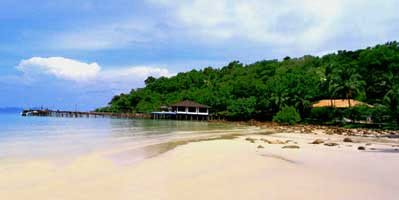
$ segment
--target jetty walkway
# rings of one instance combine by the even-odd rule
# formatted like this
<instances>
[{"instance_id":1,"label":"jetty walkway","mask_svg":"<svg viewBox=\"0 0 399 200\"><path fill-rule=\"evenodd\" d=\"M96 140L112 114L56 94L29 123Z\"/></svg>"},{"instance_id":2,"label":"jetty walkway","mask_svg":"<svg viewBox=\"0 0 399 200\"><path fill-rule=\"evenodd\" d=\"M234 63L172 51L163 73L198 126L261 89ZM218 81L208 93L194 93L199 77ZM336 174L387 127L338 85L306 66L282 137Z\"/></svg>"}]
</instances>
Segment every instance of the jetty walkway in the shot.
<instances>
[{"instance_id":1,"label":"jetty walkway","mask_svg":"<svg viewBox=\"0 0 399 200\"><path fill-rule=\"evenodd\" d=\"M95 118L100 117L121 118L133 118L146 119L150 119L151 115L150 114L138 113L119 113L99 112L88 112L70 111L50 110L45 109L47 110L23 110L21 113L22 116L37 116L58 117L68 117L72 118L85 117L93 117Z\"/></svg>"}]
</instances>

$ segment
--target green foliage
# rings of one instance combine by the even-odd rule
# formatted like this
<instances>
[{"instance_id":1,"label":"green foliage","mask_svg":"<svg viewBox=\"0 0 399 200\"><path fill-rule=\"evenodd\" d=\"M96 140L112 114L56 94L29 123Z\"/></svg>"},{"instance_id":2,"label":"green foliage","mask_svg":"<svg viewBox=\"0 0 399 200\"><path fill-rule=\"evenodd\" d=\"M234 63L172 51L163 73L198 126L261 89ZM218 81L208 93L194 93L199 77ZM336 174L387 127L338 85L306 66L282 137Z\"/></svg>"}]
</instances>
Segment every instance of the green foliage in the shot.
<instances>
[{"instance_id":1,"label":"green foliage","mask_svg":"<svg viewBox=\"0 0 399 200\"><path fill-rule=\"evenodd\" d=\"M228 115L229 119L234 120L248 120L252 118L256 109L255 110L256 103L256 99L255 97L251 97L249 98L244 98L233 101L231 105L229 105L227 109L228 111Z\"/></svg>"},{"instance_id":2,"label":"green foliage","mask_svg":"<svg viewBox=\"0 0 399 200\"><path fill-rule=\"evenodd\" d=\"M336 121L341 119L342 117L342 113L340 110L333 107L315 107L317 108L312 108L310 112L310 118L314 120L313 121L319 124L324 124L322 123L330 124L334 124L335 122Z\"/></svg>"},{"instance_id":3,"label":"green foliage","mask_svg":"<svg viewBox=\"0 0 399 200\"><path fill-rule=\"evenodd\" d=\"M300 115L294 107L290 106L286 106L273 117L273 121L276 122L282 123L293 124L297 123L302 120L301 119Z\"/></svg>"},{"instance_id":4,"label":"green foliage","mask_svg":"<svg viewBox=\"0 0 399 200\"><path fill-rule=\"evenodd\" d=\"M382 123L386 121L390 121L391 119L392 113L388 106L382 105L377 105L372 109L371 113L371 117L373 121L373 122L378 123Z\"/></svg>"},{"instance_id":5,"label":"green foliage","mask_svg":"<svg viewBox=\"0 0 399 200\"><path fill-rule=\"evenodd\" d=\"M366 121L371 115L373 111L373 109L369 107L364 105L359 105L361 106L356 106L346 109L344 113L344 117L345 117L352 120L356 121L360 121L361 120Z\"/></svg>"},{"instance_id":6,"label":"green foliage","mask_svg":"<svg viewBox=\"0 0 399 200\"><path fill-rule=\"evenodd\" d=\"M328 122L333 122L340 119L344 116L350 116L362 121L365 110L351 109L344 111L333 108L330 113L327 109L312 109L311 104L317 100L334 98L357 99L373 105L380 104L390 111L386 112L382 107L374 108L371 114L373 119L390 123L395 120L399 124L399 46L397 42L391 42L383 45L378 45L374 47L355 51L341 51L321 57L307 56L296 58L287 57L280 61L274 60L265 60L246 65L239 62L234 61L219 69L210 67L178 74L172 77L162 77L158 78L148 77L145 81L146 87L132 90L130 93L117 95L110 101L108 106L97 110L108 112L142 112L146 113L158 110L160 106L183 100L190 100L211 106L211 113L232 120L245 120L249 119L272 120L272 116L287 106L295 108L303 118L311 118L323 123ZM378 117L376 113L381 113L388 117Z\"/></svg>"}]
</instances>

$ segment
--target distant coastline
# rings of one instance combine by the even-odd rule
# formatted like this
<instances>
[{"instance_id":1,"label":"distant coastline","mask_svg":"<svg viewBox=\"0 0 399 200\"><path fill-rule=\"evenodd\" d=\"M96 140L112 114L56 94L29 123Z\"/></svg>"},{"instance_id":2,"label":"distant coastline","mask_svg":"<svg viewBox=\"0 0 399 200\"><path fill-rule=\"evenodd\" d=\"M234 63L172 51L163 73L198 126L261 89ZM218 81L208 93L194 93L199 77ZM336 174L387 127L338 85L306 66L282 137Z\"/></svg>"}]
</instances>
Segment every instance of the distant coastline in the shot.
<instances>
[{"instance_id":1,"label":"distant coastline","mask_svg":"<svg viewBox=\"0 0 399 200\"><path fill-rule=\"evenodd\" d=\"M0 107L0 114L5 113L20 113L23 109L24 108L18 107Z\"/></svg>"}]
</instances>

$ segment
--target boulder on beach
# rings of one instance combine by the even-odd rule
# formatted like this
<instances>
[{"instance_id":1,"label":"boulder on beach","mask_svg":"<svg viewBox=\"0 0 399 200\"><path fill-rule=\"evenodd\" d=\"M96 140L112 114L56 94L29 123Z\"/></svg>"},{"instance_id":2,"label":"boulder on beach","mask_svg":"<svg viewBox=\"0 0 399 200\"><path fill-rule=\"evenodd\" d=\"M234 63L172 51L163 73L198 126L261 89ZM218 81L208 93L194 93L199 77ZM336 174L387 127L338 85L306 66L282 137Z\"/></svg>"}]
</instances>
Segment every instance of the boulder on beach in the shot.
<instances>
[{"instance_id":1,"label":"boulder on beach","mask_svg":"<svg viewBox=\"0 0 399 200\"><path fill-rule=\"evenodd\" d=\"M321 139L317 139L315 140L310 144L321 144L325 142Z\"/></svg>"},{"instance_id":2,"label":"boulder on beach","mask_svg":"<svg viewBox=\"0 0 399 200\"><path fill-rule=\"evenodd\" d=\"M359 145L358 150L365 150L365 147L361 146L360 147Z\"/></svg>"},{"instance_id":3,"label":"boulder on beach","mask_svg":"<svg viewBox=\"0 0 399 200\"><path fill-rule=\"evenodd\" d=\"M350 138L344 138L343 141L346 142L351 142L352 144L353 140Z\"/></svg>"},{"instance_id":4,"label":"boulder on beach","mask_svg":"<svg viewBox=\"0 0 399 200\"><path fill-rule=\"evenodd\" d=\"M296 145L286 145L288 146L284 146L281 148L286 149L299 149L300 147Z\"/></svg>"},{"instance_id":5,"label":"boulder on beach","mask_svg":"<svg viewBox=\"0 0 399 200\"><path fill-rule=\"evenodd\" d=\"M261 145L258 145L257 148L265 148Z\"/></svg>"},{"instance_id":6,"label":"boulder on beach","mask_svg":"<svg viewBox=\"0 0 399 200\"><path fill-rule=\"evenodd\" d=\"M330 142L332 143L326 143L323 145L328 146L337 146L340 144L336 143Z\"/></svg>"}]
</instances>

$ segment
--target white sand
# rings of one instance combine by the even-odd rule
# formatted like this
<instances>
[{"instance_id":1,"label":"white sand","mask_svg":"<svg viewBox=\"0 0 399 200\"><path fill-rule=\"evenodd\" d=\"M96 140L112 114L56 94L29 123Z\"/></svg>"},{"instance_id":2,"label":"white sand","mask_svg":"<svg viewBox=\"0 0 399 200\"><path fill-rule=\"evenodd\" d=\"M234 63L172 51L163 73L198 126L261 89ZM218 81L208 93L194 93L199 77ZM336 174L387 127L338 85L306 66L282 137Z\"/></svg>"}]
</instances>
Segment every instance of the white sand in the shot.
<instances>
[{"instance_id":1,"label":"white sand","mask_svg":"<svg viewBox=\"0 0 399 200\"><path fill-rule=\"evenodd\" d=\"M375 144L366 148L376 148L376 150L358 151L357 147L364 144L343 143L339 146L331 147L309 144L316 136L299 134L278 134L270 136L250 136L254 138L263 138L284 140L289 139L298 143L301 149L281 149L285 145L267 144L258 140L254 144L247 141L243 137L233 140L222 140L201 142L184 145L161 155L138 163L134 165L121 165L104 155L100 154L90 154L62 165L47 160L35 160L23 162L0 163L0 199L11 200L17 199L64 200L94 199L92 200L113 199L246 199L376 199L399 199L399 151L395 152L391 144ZM340 137L332 138L332 140L343 141ZM264 145L263 149L256 148L259 144ZM331 136L317 136L326 139Z\"/></svg>"}]
</instances>

